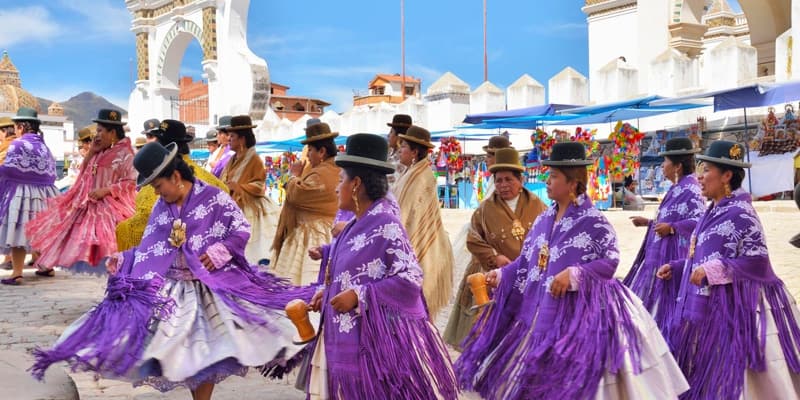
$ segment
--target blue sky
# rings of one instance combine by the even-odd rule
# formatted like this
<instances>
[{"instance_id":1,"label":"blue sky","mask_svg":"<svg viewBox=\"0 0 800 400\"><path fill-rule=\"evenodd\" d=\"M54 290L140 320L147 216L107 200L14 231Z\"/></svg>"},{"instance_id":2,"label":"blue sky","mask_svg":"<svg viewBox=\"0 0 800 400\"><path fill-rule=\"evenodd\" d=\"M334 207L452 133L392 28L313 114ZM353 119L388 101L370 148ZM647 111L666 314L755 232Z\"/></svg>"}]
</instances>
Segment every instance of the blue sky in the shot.
<instances>
[{"instance_id":1,"label":"blue sky","mask_svg":"<svg viewBox=\"0 0 800 400\"><path fill-rule=\"evenodd\" d=\"M269 0L252 0L248 24L248 41L252 50L267 61L273 81L291 86L290 94L312 96L332 102L334 111L344 112L349 108L354 89L363 92L374 73L400 73L399 0L310 1L303 3ZM131 87L131 65L135 65L134 35L129 31L130 17L122 0L0 0L0 48L8 50L21 75L23 86L35 95L59 101L86 90L93 91L125 107ZM509 0L489 0L488 15L489 79L503 89L526 72L546 86L549 78L568 65L587 75L587 33L585 16L580 10L583 1ZM406 0L406 72L423 79L423 91L444 72L451 71L475 88L482 82L482 0ZM199 78L201 51L197 42L189 46L182 64L182 73Z\"/></svg>"}]
</instances>

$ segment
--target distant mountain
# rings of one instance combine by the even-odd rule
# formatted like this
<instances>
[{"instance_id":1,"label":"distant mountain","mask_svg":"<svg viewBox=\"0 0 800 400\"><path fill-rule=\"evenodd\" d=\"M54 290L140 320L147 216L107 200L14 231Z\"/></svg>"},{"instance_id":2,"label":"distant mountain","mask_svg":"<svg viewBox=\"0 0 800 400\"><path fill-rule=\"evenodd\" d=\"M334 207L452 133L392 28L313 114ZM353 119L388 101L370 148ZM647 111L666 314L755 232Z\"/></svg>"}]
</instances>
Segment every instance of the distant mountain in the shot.
<instances>
[{"instance_id":1,"label":"distant mountain","mask_svg":"<svg viewBox=\"0 0 800 400\"><path fill-rule=\"evenodd\" d=\"M58 103L63 107L65 115L72 120L76 131L92 123L92 119L96 118L98 110L102 108L111 108L119 110L126 114L126 110L110 102L103 97L91 92L83 92L65 101ZM42 98L38 98L40 104L40 108L44 113L53 102L52 100Z\"/></svg>"}]
</instances>

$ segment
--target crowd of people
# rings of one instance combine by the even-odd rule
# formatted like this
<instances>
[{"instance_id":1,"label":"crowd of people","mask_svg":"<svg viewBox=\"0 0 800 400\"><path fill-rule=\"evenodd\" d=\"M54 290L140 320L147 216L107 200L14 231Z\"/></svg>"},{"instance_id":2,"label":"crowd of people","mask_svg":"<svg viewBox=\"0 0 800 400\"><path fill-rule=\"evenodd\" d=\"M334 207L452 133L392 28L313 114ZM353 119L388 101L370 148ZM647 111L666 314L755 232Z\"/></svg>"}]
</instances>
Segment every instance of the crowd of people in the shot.
<instances>
[{"instance_id":1,"label":"crowd of people","mask_svg":"<svg viewBox=\"0 0 800 400\"><path fill-rule=\"evenodd\" d=\"M32 255L35 274L47 279L60 270L108 274L107 290L102 301L69 326L50 349L36 348L32 373L40 379L52 364L65 361L73 368L166 391L187 386L194 399L210 399L216 383L254 368L272 379L297 370L297 384L309 399L457 399L461 390L475 391L485 399L671 399L800 398L800 314L794 300L771 267L763 229L742 182L747 167L740 144L716 140L702 156L690 139L671 139L662 153L664 174L673 182L654 219L632 217L632 225L648 229L630 273L621 281L614 277L620 258L616 231L586 194L590 160L580 142L556 143L548 160L547 205L525 187L519 153L504 136L493 137L485 148L491 189L452 246L443 224L430 162L431 134L406 115L394 115L387 135L353 134L341 152L329 125L316 120L308 121L305 158L291 166L282 209L265 196L265 168L255 151L254 125L248 115L225 117L204 138L211 153L204 166L191 162L188 143L195 139L180 120L145 121L142 143L131 143L118 110L99 110L95 128L82 129L78 136L83 149L68 191L57 191L54 158L43 139L36 110L22 109L9 121L0 123L0 246L13 271L2 285L22 285L25 256ZM318 322L311 338L298 338L297 318L287 307L298 304ZM432 322L454 296L456 300L443 337ZM476 275L487 283L492 301L485 303L472 282ZM464 262L465 273L453 294L455 263ZM461 354L452 362L445 342Z\"/></svg>"}]
</instances>

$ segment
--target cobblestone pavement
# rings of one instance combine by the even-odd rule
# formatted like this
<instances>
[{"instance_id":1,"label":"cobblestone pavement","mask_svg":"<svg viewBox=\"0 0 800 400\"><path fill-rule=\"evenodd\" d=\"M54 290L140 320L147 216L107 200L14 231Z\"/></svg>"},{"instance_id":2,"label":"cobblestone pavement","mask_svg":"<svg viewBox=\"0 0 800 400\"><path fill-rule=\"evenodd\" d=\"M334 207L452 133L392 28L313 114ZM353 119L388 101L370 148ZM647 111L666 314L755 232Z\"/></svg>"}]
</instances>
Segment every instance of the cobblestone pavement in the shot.
<instances>
[{"instance_id":1,"label":"cobblestone pavement","mask_svg":"<svg viewBox=\"0 0 800 400\"><path fill-rule=\"evenodd\" d=\"M0 350L27 352L34 347L51 345L63 329L101 299L104 291L105 279L101 278L58 273L54 278L35 277L32 270L26 270L24 285L17 287L0 286ZM758 203L759 213L765 228L773 266L778 274L786 283L794 298L800 298L800 274L795 273L800 250L788 244L788 239L800 231L800 214L791 202ZM292 387L293 379L289 378L279 382L269 381L252 372L244 378L232 377L216 386L214 399L219 400L280 399L303 399L303 394ZM148 387L133 388L128 383L106 379L95 380L91 374L74 372L72 376L83 399L190 399L188 391L179 389L162 395ZM628 217L635 215L653 215L654 208L642 213L615 211L605 213L618 231L622 260L617 275L621 277L627 272L644 235L644 229L633 228ZM469 220L470 210L443 210L446 227L452 238L458 233L465 221ZM446 308L437 318L437 326L443 331L450 309ZM459 280L463 274L463 266L455 274ZM9 271L0 271L0 277L9 277ZM14 384L0 378L0 385ZM475 398L470 394L465 394L463 398Z\"/></svg>"}]
</instances>

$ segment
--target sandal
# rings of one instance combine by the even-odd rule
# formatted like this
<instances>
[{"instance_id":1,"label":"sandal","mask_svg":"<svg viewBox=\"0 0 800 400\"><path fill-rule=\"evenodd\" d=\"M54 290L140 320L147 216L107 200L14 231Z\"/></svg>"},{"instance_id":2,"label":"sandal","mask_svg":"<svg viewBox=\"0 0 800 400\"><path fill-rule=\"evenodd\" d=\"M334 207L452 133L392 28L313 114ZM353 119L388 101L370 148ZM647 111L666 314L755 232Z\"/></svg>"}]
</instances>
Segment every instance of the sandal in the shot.
<instances>
[{"instance_id":1,"label":"sandal","mask_svg":"<svg viewBox=\"0 0 800 400\"><path fill-rule=\"evenodd\" d=\"M0 263L0 268L2 268L4 270L12 270L13 268L12 262L10 261L8 261L1 264Z\"/></svg>"},{"instance_id":2,"label":"sandal","mask_svg":"<svg viewBox=\"0 0 800 400\"><path fill-rule=\"evenodd\" d=\"M35 272L35 275L43 277L53 277L55 276L55 272L53 268L46 269L42 268L38 268Z\"/></svg>"},{"instance_id":3,"label":"sandal","mask_svg":"<svg viewBox=\"0 0 800 400\"><path fill-rule=\"evenodd\" d=\"M0 284L7 285L17 286L20 285L23 277L22 275L21 275L9 278L0 280Z\"/></svg>"}]
</instances>

